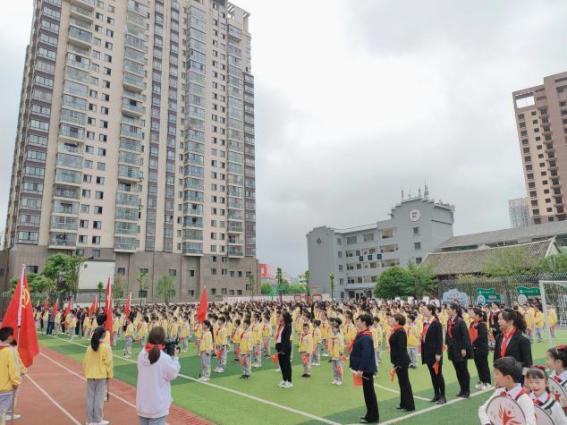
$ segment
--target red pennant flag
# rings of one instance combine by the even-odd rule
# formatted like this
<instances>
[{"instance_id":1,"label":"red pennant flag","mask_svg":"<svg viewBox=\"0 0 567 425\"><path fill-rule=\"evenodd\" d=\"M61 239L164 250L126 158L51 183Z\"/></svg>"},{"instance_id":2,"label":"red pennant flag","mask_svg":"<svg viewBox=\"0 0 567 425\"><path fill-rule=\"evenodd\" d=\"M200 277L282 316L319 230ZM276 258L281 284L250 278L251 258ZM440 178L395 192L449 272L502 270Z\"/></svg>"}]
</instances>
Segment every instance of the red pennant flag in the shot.
<instances>
[{"instance_id":1,"label":"red pennant flag","mask_svg":"<svg viewBox=\"0 0 567 425\"><path fill-rule=\"evenodd\" d=\"M23 363L25 367L29 367L33 364L33 359L39 352L39 348L33 315L33 310L27 278L25 274L25 266L23 266L20 280L13 295L2 322L2 327L11 326L14 330L14 337L18 344L18 350Z\"/></svg>"},{"instance_id":2,"label":"red pennant flag","mask_svg":"<svg viewBox=\"0 0 567 425\"><path fill-rule=\"evenodd\" d=\"M93 301L89 307L89 316L91 317L96 313L97 307L97 298L95 294Z\"/></svg>"},{"instance_id":3,"label":"red pennant flag","mask_svg":"<svg viewBox=\"0 0 567 425\"><path fill-rule=\"evenodd\" d=\"M69 300L65 309L64 313L64 317L67 317L68 313L69 314L71 310L71 300Z\"/></svg>"},{"instance_id":4,"label":"red pennant flag","mask_svg":"<svg viewBox=\"0 0 567 425\"><path fill-rule=\"evenodd\" d=\"M108 332L112 333L113 325L112 299L112 294L111 281L109 276L108 280L105 295L105 311L106 319L104 327Z\"/></svg>"},{"instance_id":5,"label":"red pennant flag","mask_svg":"<svg viewBox=\"0 0 567 425\"><path fill-rule=\"evenodd\" d=\"M55 304L54 303L54 308L53 312L54 316L58 313L59 309L59 300L57 297Z\"/></svg>"},{"instance_id":6,"label":"red pennant flag","mask_svg":"<svg viewBox=\"0 0 567 425\"><path fill-rule=\"evenodd\" d=\"M44 303L43 310L46 311L47 311L49 307L49 303L48 298L47 296L45 300L44 299Z\"/></svg>"},{"instance_id":7,"label":"red pennant flag","mask_svg":"<svg viewBox=\"0 0 567 425\"><path fill-rule=\"evenodd\" d=\"M199 306L197 313L197 319L199 323L203 323L206 318L207 313L208 309L208 299L207 290L205 286L202 291Z\"/></svg>"},{"instance_id":8,"label":"red pennant flag","mask_svg":"<svg viewBox=\"0 0 567 425\"><path fill-rule=\"evenodd\" d=\"M124 312L126 317L129 317L131 309L131 298L132 294L130 293L128 297L125 305Z\"/></svg>"}]
</instances>

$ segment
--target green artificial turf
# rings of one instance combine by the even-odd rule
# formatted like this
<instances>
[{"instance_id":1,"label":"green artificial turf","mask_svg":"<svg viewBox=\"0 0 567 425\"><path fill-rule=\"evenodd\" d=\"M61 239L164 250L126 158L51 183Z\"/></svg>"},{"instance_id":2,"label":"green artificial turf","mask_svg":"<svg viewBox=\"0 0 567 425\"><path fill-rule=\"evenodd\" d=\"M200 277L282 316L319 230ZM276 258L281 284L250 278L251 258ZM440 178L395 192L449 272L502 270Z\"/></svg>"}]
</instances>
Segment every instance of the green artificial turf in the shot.
<instances>
[{"instance_id":1,"label":"green artificial turf","mask_svg":"<svg viewBox=\"0 0 567 425\"><path fill-rule=\"evenodd\" d=\"M227 370L222 374L212 372L210 383L223 388L219 388L181 377L174 381L172 391L175 404L191 411L217 424L245 423L249 425L262 424L310 424L321 423L317 419L249 398L221 389L226 388L341 424L358 423L359 417L365 413L362 388L353 386L347 364L345 368L344 386L340 387L330 384L333 378L328 358L321 357L321 367L312 367L312 378L302 378L303 368L296 349L292 367L294 388L285 390L277 386L281 379L270 359L263 359L262 368L253 370L251 379L240 380L241 370L239 363L232 361L234 353L229 353ZM478 425L477 409L492 392L487 393L408 418L397 423L409 424L456 423L460 425ZM39 343L81 362L88 341L76 339L71 344L65 335L60 338L41 336ZM380 422L406 415L395 410L399 402L399 394L376 387L380 412ZM122 358L122 340L114 350L114 368L115 378L136 386L136 364ZM432 397L430 377L426 367L421 365L415 370L410 370L410 378L414 395L428 399ZM191 344L191 352L180 355L181 373L189 377L199 378L200 363ZM397 382L391 383L389 377L390 366L388 352L383 352L383 361L375 383L393 390L398 391ZM449 400L454 399L458 388L453 366L445 358L444 375L447 386L446 394ZM547 346L543 343L531 346L536 362L543 363ZM472 392L476 383L476 369L472 360L469 364ZM422 410L434 406L427 401L416 399L416 410ZM566 341L567 330L558 335L558 341ZM136 359L139 348L135 346L132 359ZM212 369L216 368L216 360L212 359Z\"/></svg>"}]
</instances>

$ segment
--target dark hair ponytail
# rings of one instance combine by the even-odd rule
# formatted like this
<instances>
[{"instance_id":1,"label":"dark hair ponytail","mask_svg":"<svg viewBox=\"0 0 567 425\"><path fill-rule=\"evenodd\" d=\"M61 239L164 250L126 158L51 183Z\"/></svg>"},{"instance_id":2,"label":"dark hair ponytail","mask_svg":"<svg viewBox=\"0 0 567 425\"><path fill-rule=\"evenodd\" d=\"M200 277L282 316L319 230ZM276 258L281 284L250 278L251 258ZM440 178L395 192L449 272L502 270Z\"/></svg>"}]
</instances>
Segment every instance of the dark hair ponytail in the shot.
<instances>
[{"instance_id":1,"label":"dark hair ponytail","mask_svg":"<svg viewBox=\"0 0 567 425\"><path fill-rule=\"evenodd\" d=\"M514 326L517 329L523 333L525 333L527 328L526 322L522 314L515 310L507 308L501 311L500 313L505 321L512 321Z\"/></svg>"},{"instance_id":2,"label":"dark hair ponytail","mask_svg":"<svg viewBox=\"0 0 567 425\"><path fill-rule=\"evenodd\" d=\"M473 313L481 318L481 321L486 321L487 317L486 318L486 313L480 308L473 308Z\"/></svg>"},{"instance_id":3,"label":"dark hair ponytail","mask_svg":"<svg viewBox=\"0 0 567 425\"><path fill-rule=\"evenodd\" d=\"M437 310L437 306L433 305L434 304L430 304L426 306L426 307L430 312L435 319L438 319Z\"/></svg>"},{"instance_id":4,"label":"dark hair ponytail","mask_svg":"<svg viewBox=\"0 0 567 425\"><path fill-rule=\"evenodd\" d=\"M165 341L165 331L162 326L153 327L149 334L148 339L148 343L153 344L152 349L148 352L148 357L150 364L154 364L158 360L160 356L161 350L159 346L164 345Z\"/></svg>"},{"instance_id":5,"label":"dark hair ponytail","mask_svg":"<svg viewBox=\"0 0 567 425\"><path fill-rule=\"evenodd\" d=\"M562 361L561 362L564 368L567 368L567 345L560 345L552 348L547 351L551 356L554 360Z\"/></svg>"},{"instance_id":6,"label":"dark hair ponytail","mask_svg":"<svg viewBox=\"0 0 567 425\"><path fill-rule=\"evenodd\" d=\"M451 303L449 307L452 310L456 312L457 316L457 317L462 319L463 315L462 311L462 307L457 303Z\"/></svg>"},{"instance_id":7,"label":"dark hair ponytail","mask_svg":"<svg viewBox=\"0 0 567 425\"><path fill-rule=\"evenodd\" d=\"M92 350L96 352L98 349L100 344L100 340L104 337L106 331L104 327L100 326L93 331L93 332L90 343Z\"/></svg>"}]
</instances>

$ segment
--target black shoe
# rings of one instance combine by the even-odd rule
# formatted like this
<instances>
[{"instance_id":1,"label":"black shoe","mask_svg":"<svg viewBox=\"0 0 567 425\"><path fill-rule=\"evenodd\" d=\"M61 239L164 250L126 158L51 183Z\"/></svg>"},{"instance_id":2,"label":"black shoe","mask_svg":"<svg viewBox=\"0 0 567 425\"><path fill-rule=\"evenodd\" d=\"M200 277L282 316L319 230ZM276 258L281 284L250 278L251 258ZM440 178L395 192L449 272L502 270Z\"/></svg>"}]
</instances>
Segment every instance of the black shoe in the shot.
<instances>
[{"instance_id":1,"label":"black shoe","mask_svg":"<svg viewBox=\"0 0 567 425\"><path fill-rule=\"evenodd\" d=\"M246 379L246 375L241 375L240 379Z\"/></svg>"},{"instance_id":2,"label":"black shoe","mask_svg":"<svg viewBox=\"0 0 567 425\"><path fill-rule=\"evenodd\" d=\"M361 418L360 421L360 423L378 423L378 422L377 418L376 420L369 420L365 418Z\"/></svg>"},{"instance_id":3,"label":"black shoe","mask_svg":"<svg viewBox=\"0 0 567 425\"><path fill-rule=\"evenodd\" d=\"M405 408L401 406L397 406L396 409L399 410L405 410Z\"/></svg>"},{"instance_id":4,"label":"black shoe","mask_svg":"<svg viewBox=\"0 0 567 425\"><path fill-rule=\"evenodd\" d=\"M467 399L470 397L470 393L468 392L464 393L459 397L461 397Z\"/></svg>"},{"instance_id":5,"label":"black shoe","mask_svg":"<svg viewBox=\"0 0 567 425\"><path fill-rule=\"evenodd\" d=\"M464 393L460 392L454 397L458 398L463 396L463 394Z\"/></svg>"},{"instance_id":6,"label":"black shoe","mask_svg":"<svg viewBox=\"0 0 567 425\"><path fill-rule=\"evenodd\" d=\"M429 401L432 403L436 403L435 402L439 401L440 397L436 395L437 396L433 396L435 397Z\"/></svg>"},{"instance_id":7,"label":"black shoe","mask_svg":"<svg viewBox=\"0 0 567 425\"><path fill-rule=\"evenodd\" d=\"M438 405L442 405L447 403L446 399L444 397L440 397L438 401L435 403Z\"/></svg>"},{"instance_id":8,"label":"black shoe","mask_svg":"<svg viewBox=\"0 0 567 425\"><path fill-rule=\"evenodd\" d=\"M415 407L411 408L408 408L404 409L408 412L412 412L415 411Z\"/></svg>"}]
</instances>

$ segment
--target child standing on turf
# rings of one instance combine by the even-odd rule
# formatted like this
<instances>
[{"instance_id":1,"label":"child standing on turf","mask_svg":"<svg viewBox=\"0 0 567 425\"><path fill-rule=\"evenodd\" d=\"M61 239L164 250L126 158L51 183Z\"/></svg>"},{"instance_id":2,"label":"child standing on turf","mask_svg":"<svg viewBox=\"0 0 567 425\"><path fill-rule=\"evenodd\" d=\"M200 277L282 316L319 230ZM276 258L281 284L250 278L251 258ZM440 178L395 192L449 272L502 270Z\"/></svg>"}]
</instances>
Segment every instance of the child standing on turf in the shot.
<instances>
[{"instance_id":1,"label":"child standing on turf","mask_svg":"<svg viewBox=\"0 0 567 425\"><path fill-rule=\"evenodd\" d=\"M201 376L200 380L206 382L210 381L211 363L211 357L213 350L214 346L213 339L213 328L211 324L208 320L204 320L202 328L203 334L200 343L199 350L201 362Z\"/></svg>"},{"instance_id":2,"label":"child standing on turf","mask_svg":"<svg viewBox=\"0 0 567 425\"><path fill-rule=\"evenodd\" d=\"M343 370L342 357L344 350L344 341L342 336L340 333L339 323L333 322L331 329L331 333L328 340L329 354L331 359L331 363L333 371L333 380L330 384L338 385L342 385L343 377Z\"/></svg>"},{"instance_id":3,"label":"child standing on turf","mask_svg":"<svg viewBox=\"0 0 567 425\"><path fill-rule=\"evenodd\" d=\"M226 351L227 338L225 322L225 317L221 315L218 319L217 324L217 328L215 334L215 349L217 360L217 366L214 371L218 373L222 373L225 371L227 350Z\"/></svg>"},{"instance_id":4,"label":"child standing on turf","mask_svg":"<svg viewBox=\"0 0 567 425\"><path fill-rule=\"evenodd\" d=\"M196 314L194 318L195 320L194 329L195 343L195 347L197 352L199 352L200 348L200 342L202 338L203 332L203 325L198 320L197 316Z\"/></svg>"},{"instance_id":5,"label":"child standing on turf","mask_svg":"<svg viewBox=\"0 0 567 425\"><path fill-rule=\"evenodd\" d=\"M240 362L242 366L242 374L241 379L249 379L251 372L251 351L253 348L254 341L253 340L253 336L250 328L251 324L249 317L243 320L243 327L240 333L239 338L239 342Z\"/></svg>"},{"instance_id":6,"label":"child standing on turf","mask_svg":"<svg viewBox=\"0 0 567 425\"><path fill-rule=\"evenodd\" d=\"M522 364L512 357L502 357L494 362L494 377L497 388L495 392L479 409L478 413L480 421L482 425L487 425L491 424L491 420L487 413L487 406L492 399L499 396L504 396L512 399L519 405L525 417L526 422L521 425L536 425L534 406L532 401L522 386Z\"/></svg>"},{"instance_id":7,"label":"child standing on turf","mask_svg":"<svg viewBox=\"0 0 567 425\"><path fill-rule=\"evenodd\" d=\"M320 326L322 321L318 320L314 320L313 324L313 328L312 335L313 343L312 364L315 366L320 366L321 348L321 341L322 339Z\"/></svg>"},{"instance_id":8,"label":"child standing on turf","mask_svg":"<svg viewBox=\"0 0 567 425\"><path fill-rule=\"evenodd\" d=\"M407 348L410 359L410 363L409 367L413 369L417 368L417 346L420 340L420 335L416 323L416 318L415 314L410 314L407 332L408 337L407 340Z\"/></svg>"},{"instance_id":9,"label":"child standing on turf","mask_svg":"<svg viewBox=\"0 0 567 425\"><path fill-rule=\"evenodd\" d=\"M262 330L262 339L264 355L265 358L270 358L271 356L270 342L272 334L272 329L270 323L270 314L265 314L263 319Z\"/></svg>"},{"instance_id":10,"label":"child standing on turf","mask_svg":"<svg viewBox=\"0 0 567 425\"><path fill-rule=\"evenodd\" d=\"M311 377L311 357L313 350L313 338L309 330L309 323L303 323L303 331L300 336L300 340L299 351L303 364L304 368L304 372L302 377L307 378Z\"/></svg>"},{"instance_id":11,"label":"child standing on turf","mask_svg":"<svg viewBox=\"0 0 567 425\"><path fill-rule=\"evenodd\" d=\"M382 327L380 323L380 319L378 316L374 316L373 321L373 325L371 329L375 353L376 364L377 368L381 360L381 349L383 338L383 332Z\"/></svg>"},{"instance_id":12,"label":"child standing on turf","mask_svg":"<svg viewBox=\"0 0 567 425\"><path fill-rule=\"evenodd\" d=\"M236 319L234 323L233 329L232 340L234 352L234 361L240 361L240 335L242 330L241 327L241 323L240 319Z\"/></svg>"},{"instance_id":13,"label":"child standing on turf","mask_svg":"<svg viewBox=\"0 0 567 425\"><path fill-rule=\"evenodd\" d=\"M261 352L262 346L262 336L261 315L258 313L253 316L252 330L252 334L254 342L253 353L253 357L252 366L255 368L260 368L262 360Z\"/></svg>"},{"instance_id":14,"label":"child standing on turf","mask_svg":"<svg viewBox=\"0 0 567 425\"><path fill-rule=\"evenodd\" d=\"M128 316L125 320L124 331L124 358L130 358L132 353L132 346L134 335L134 327L132 322Z\"/></svg>"},{"instance_id":15,"label":"child standing on turf","mask_svg":"<svg viewBox=\"0 0 567 425\"><path fill-rule=\"evenodd\" d=\"M541 368L535 367L528 369L526 376L526 386L531 391L529 395L534 404L545 410L551 417L555 425L567 425L567 419L560 404L550 392L547 387L547 378L543 365Z\"/></svg>"},{"instance_id":16,"label":"child standing on turf","mask_svg":"<svg viewBox=\"0 0 567 425\"><path fill-rule=\"evenodd\" d=\"M179 328L179 336L180 346L181 352L187 352L188 350L189 328L188 320L187 316L185 316Z\"/></svg>"},{"instance_id":17,"label":"child standing on turf","mask_svg":"<svg viewBox=\"0 0 567 425\"><path fill-rule=\"evenodd\" d=\"M112 355L109 349L104 342L106 332L103 327L98 327L93 332L89 346L83 359L83 368L87 384L87 424L103 424L109 422L103 420L103 408L106 395L107 380L113 376L112 363Z\"/></svg>"}]
</instances>

